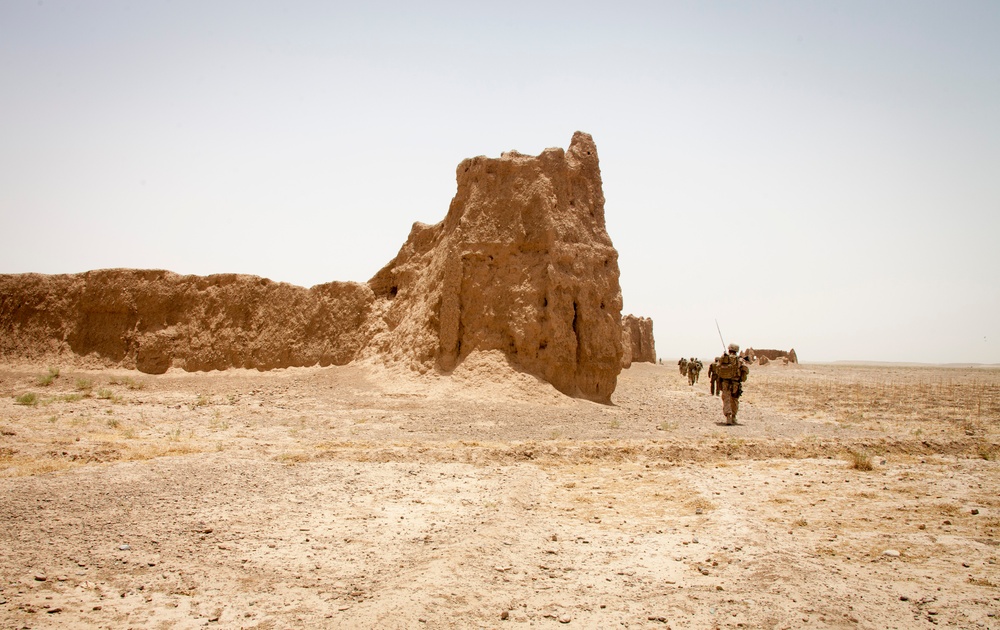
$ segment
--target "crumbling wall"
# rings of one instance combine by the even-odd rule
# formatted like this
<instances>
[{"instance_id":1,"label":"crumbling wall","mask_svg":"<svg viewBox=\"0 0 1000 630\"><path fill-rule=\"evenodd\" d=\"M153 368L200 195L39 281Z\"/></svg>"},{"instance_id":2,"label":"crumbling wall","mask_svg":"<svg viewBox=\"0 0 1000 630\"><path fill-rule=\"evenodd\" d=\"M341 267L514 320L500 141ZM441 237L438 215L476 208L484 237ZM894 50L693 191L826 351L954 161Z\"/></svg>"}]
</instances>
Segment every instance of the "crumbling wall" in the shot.
<instances>
[{"instance_id":1,"label":"crumbling wall","mask_svg":"<svg viewBox=\"0 0 1000 630\"><path fill-rule=\"evenodd\" d=\"M445 220L435 226L415 225L399 254L369 282L376 296L392 301L386 313L387 330L374 339L365 352L395 356L420 370L433 366L448 372L475 350L501 350L517 366L548 381L565 394L608 402L621 368L621 295L617 254L605 228L604 203L596 146L588 134L576 132L568 149L550 148L534 157L512 151L494 159L480 156L463 161L457 168L458 189Z\"/></svg>"},{"instance_id":2,"label":"crumbling wall","mask_svg":"<svg viewBox=\"0 0 1000 630\"><path fill-rule=\"evenodd\" d=\"M655 345L653 335L653 323L651 319L643 317L637 317L630 314L623 317L622 322L623 342L623 352L622 367L627 368L634 362L643 362L656 363Z\"/></svg>"},{"instance_id":3,"label":"crumbling wall","mask_svg":"<svg viewBox=\"0 0 1000 630\"><path fill-rule=\"evenodd\" d=\"M751 362L756 361L763 365L770 361L781 360L790 363L798 363L797 356L794 349L788 351L769 349L756 349L748 346L741 354Z\"/></svg>"},{"instance_id":4,"label":"crumbling wall","mask_svg":"<svg viewBox=\"0 0 1000 630\"><path fill-rule=\"evenodd\" d=\"M345 364L353 360L370 335L374 297L367 285L356 283L329 283L308 289L246 275L181 276L167 271L114 269L71 275L0 275L0 356L7 358L41 359L51 355L68 354L90 358L99 363L137 369L147 373L162 373L172 366L192 371L237 367L267 369L292 366Z\"/></svg>"},{"instance_id":5,"label":"crumbling wall","mask_svg":"<svg viewBox=\"0 0 1000 630\"><path fill-rule=\"evenodd\" d=\"M623 351L618 257L605 228L603 192L596 147L590 135L577 131L567 149L547 149L536 157L510 152L494 159L480 156L462 161L457 168L457 192L443 221L435 225L416 224L396 257L367 283L334 282L307 289L246 275L182 276L165 271L119 269L50 276L32 274L0 276L0 359L39 359L55 355L85 357L96 362L160 374L171 367L198 370L344 364L363 357L405 364L418 371L450 371L474 350L501 350L518 368L544 379L566 394L609 403L620 371Z\"/></svg>"}]
</instances>

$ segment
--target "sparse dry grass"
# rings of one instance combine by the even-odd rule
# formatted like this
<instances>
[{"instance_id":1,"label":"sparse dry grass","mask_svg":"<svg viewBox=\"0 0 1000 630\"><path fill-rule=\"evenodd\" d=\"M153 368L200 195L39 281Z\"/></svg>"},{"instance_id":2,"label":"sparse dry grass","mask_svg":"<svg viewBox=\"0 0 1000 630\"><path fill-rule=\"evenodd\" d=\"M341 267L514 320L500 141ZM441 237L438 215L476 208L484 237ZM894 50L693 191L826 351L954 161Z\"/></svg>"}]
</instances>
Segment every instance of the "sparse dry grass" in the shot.
<instances>
[{"instance_id":1,"label":"sparse dry grass","mask_svg":"<svg viewBox=\"0 0 1000 630\"><path fill-rule=\"evenodd\" d=\"M907 432L924 431L920 425L939 422L970 435L996 434L1000 429L1000 370L991 368L967 368L855 366L847 370L838 366L802 365L788 368L776 367L755 369L751 374L751 387L747 388L750 400L783 409L801 417L829 417L843 424L872 426L877 429L898 423L917 423Z\"/></svg>"},{"instance_id":2,"label":"sparse dry grass","mask_svg":"<svg viewBox=\"0 0 1000 630\"><path fill-rule=\"evenodd\" d=\"M874 465L870 454L863 451L848 451L848 460L852 469L862 471L870 471L874 469Z\"/></svg>"}]
</instances>

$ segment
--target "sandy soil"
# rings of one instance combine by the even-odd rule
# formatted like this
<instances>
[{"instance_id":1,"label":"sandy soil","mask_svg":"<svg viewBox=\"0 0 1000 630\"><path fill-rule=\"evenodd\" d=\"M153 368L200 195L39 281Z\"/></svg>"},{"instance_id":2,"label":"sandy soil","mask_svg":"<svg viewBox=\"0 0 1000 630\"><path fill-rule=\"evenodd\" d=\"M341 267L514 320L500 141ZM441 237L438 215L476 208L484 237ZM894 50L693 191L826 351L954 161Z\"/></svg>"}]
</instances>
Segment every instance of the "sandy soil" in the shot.
<instances>
[{"instance_id":1,"label":"sandy soil","mask_svg":"<svg viewBox=\"0 0 1000 630\"><path fill-rule=\"evenodd\" d=\"M674 366L637 364L622 373L612 406L568 399L534 378L513 372L496 356L468 360L450 378L416 377L370 366L148 375L131 372L40 366L0 365L0 623L1 627L450 628L578 627L583 628L1000 628L1000 371L860 366L769 366L752 372L737 427L722 425L721 403L703 381L691 389ZM852 468L853 461L872 462L872 470Z\"/></svg>"}]
</instances>

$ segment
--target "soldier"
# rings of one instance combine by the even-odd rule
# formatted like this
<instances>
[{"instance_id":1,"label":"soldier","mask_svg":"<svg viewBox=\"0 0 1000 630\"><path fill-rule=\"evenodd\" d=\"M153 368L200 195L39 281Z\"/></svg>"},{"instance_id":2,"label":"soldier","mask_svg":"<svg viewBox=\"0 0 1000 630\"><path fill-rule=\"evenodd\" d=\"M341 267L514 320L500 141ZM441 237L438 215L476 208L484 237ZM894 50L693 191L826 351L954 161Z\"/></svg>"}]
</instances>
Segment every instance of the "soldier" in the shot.
<instances>
[{"instance_id":1,"label":"soldier","mask_svg":"<svg viewBox=\"0 0 1000 630\"><path fill-rule=\"evenodd\" d=\"M688 362L686 358L682 357L678 363L680 374L686 377L687 373Z\"/></svg>"},{"instance_id":2,"label":"soldier","mask_svg":"<svg viewBox=\"0 0 1000 630\"><path fill-rule=\"evenodd\" d=\"M703 366L702 362L695 357L692 357L688 362L688 369L689 385L694 385L697 381L701 370Z\"/></svg>"},{"instance_id":3,"label":"soldier","mask_svg":"<svg viewBox=\"0 0 1000 630\"><path fill-rule=\"evenodd\" d=\"M713 396L721 394L721 389L718 384L718 376L717 372L719 357L716 357L710 365L708 370L708 374L710 379L710 392Z\"/></svg>"},{"instance_id":4,"label":"soldier","mask_svg":"<svg viewBox=\"0 0 1000 630\"><path fill-rule=\"evenodd\" d=\"M736 415L737 417L739 398L742 393L742 382L746 382L749 372L749 364L739 356L739 346L735 344L729 344L727 353L719 358L716 370L718 377L718 388L721 388L721 395L723 406L723 411L728 425L737 424Z\"/></svg>"}]
</instances>

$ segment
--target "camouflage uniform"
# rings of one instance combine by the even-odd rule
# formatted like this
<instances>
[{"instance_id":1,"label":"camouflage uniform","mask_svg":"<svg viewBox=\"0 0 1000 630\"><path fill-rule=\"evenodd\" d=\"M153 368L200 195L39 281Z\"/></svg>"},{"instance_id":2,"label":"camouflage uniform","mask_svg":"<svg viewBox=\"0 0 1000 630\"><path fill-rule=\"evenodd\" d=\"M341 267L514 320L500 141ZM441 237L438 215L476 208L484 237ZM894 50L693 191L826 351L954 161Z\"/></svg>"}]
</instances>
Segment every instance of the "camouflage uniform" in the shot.
<instances>
[{"instance_id":1,"label":"camouflage uniform","mask_svg":"<svg viewBox=\"0 0 1000 630\"><path fill-rule=\"evenodd\" d=\"M718 383L718 379L717 370L719 358L717 356L714 361L709 365L708 373L710 380L710 392L713 396L721 394L721 389Z\"/></svg>"},{"instance_id":2,"label":"camouflage uniform","mask_svg":"<svg viewBox=\"0 0 1000 630\"><path fill-rule=\"evenodd\" d=\"M687 375L688 367L688 363L687 359L682 357L678 363L680 373L683 377Z\"/></svg>"},{"instance_id":3,"label":"camouflage uniform","mask_svg":"<svg viewBox=\"0 0 1000 630\"><path fill-rule=\"evenodd\" d=\"M694 385L697 381L701 370L703 366L702 362L693 356L688 362L688 369L689 385Z\"/></svg>"},{"instance_id":4,"label":"camouflage uniform","mask_svg":"<svg viewBox=\"0 0 1000 630\"><path fill-rule=\"evenodd\" d=\"M723 411L728 424L737 424L736 416L738 412L739 402L739 398L742 393L742 382L746 380L749 372L749 365L737 354L740 348L735 344L730 344L728 350L728 354L736 360L738 365L739 377L735 379L727 378L720 378L718 385L721 389L721 395L723 406Z\"/></svg>"}]
</instances>

